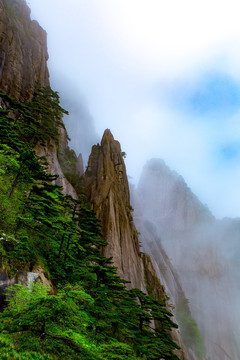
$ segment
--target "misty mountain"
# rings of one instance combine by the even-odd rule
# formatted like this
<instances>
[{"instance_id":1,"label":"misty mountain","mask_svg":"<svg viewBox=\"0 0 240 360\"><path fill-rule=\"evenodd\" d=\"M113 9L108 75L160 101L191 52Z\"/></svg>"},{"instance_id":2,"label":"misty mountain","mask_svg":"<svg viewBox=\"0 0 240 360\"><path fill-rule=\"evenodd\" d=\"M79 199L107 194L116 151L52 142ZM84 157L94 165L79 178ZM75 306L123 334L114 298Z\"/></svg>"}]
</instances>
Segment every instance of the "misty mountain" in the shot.
<instances>
[{"instance_id":1,"label":"misty mountain","mask_svg":"<svg viewBox=\"0 0 240 360\"><path fill-rule=\"evenodd\" d=\"M94 120L89 109L87 101L84 96L84 93L80 86L72 83L64 74L60 73L53 69L51 73L51 84L59 92L62 107L68 111L68 115L64 115L64 122L70 139L69 146L75 151L77 155L82 154L84 164L86 167L91 150L92 145L100 141L95 128Z\"/></svg>"},{"instance_id":2,"label":"misty mountain","mask_svg":"<svg viewBox=\"0 0 240 360\"><path fill-rule=\"evenodd\" d=\"M163 247L178 275L178 279L188 300L191 312L198 325L207 350L207 355L209 359L215 360L240 359L239 335L240 291L239 287L240 273L239 267L240 259L240 219L230 219L216 220L209 211L197 198L187 186L182 177L168 168L162 160L152 159L145 166L137 188L133 193L136 226L142 231L147 221L155 230L156 236L141 234L140 239L143 249L157 261L162 257L159 247ZM175 298L174 303L177 307L178 299L170 287L167 291L171 297L170 302Z\"/></svg>"},{"instance_id":3,"label":"misty mountain","mask_svg":"<svg viewBox=\"0 0 240 360\"><path fill-rule=\"evenodd\" d=\"M25 0L0 0L1 20L0 27L2 31L0 59L1 149L0 195L1 245L0 297L2 309L6 305L5 288L16 283L28 286L30 279L49 284L52 294L44 294L43 304L58 302L62 307L50 306L50 325L46 334L44 306L30 306L30 311L18 311L15 306L1 323L0 347L6 352L11 351L15 358L18 351L32 350L32 344L37 344L35 350L47 355L51 343L50 353L57 356L64 350L63 358L72 359L74 352L85 359L174 359L189 360L215 360L240 359L239 331L240 297L240 219L217 220L190 190L182 177L168 168L162 160L151 159L145 167L138 186L132 193L132 205L121 145L107 128L100 143L93 145L85 174L78 153L82 153L86 165L91 146L98 141L93 121L81 91L59 75L53 74L54 87L61 93L61 105L70 112L62 124L62 111L59 107L58 95L49 88L48 58L46 33L37 22L30 19L30 12ZM37 155L44 156L47 163L41 169ZM72 140L70 144L77 153L69 148L65 123ZM168 311L173 312L173 320L179 324L179 330L171 320ZM32 305L31 301L19 301L24 306ZM63 292L59 291L63 284L70 285ZM36 301L35 293L24 292ZM36 322L36 313L41 314L41 322ZM15 329L11 328L13 316ZM29 341L26 345L26 330ZM9 334L4 328L8 324ZM176 347L172 340L182 348Z\"/></svg>"},{"instance_id":4,"label":"misty mountain","mask_svg":"<svg viewBox=\"0 0 240 360\"><path fill-rule=\"evenodd\" d=\"M68 138L63 119L64 109L60 106L58 93L51 89L48 76L46 34L40 25L30 19L30 12L25 0L0 0L1 27L4 35L0 40L1 49L0 110L0 215L0 352L3 357L37 359L83 359L87 360L118 359L126 360L163 358L186 360L186 355L177 326L171 319L172 315L167 308L166 295L153 267L150 257L140 252L137 232L133 221L129 190L125 166L120 145L113 137L109 130L105 131L101 144L93 145L86 172L83 177L82 160L68 146ZM67 107L79 123L74 129L79 150L84 153L85 147L93 141L94 133L90 116L80 100L76 101L73 88L64 88L69 91L62 105Z\"/></svg>"}]
</instances>

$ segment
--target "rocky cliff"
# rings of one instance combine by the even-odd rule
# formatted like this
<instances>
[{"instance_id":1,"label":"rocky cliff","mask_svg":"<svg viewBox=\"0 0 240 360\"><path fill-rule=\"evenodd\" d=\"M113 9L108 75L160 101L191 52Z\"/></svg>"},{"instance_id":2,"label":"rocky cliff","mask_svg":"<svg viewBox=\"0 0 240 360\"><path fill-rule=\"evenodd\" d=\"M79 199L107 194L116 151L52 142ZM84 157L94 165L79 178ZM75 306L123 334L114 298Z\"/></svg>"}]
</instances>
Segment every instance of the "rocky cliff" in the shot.
<instances>
[{"instance_id":1,"label":"rocky cliff","mask_svg":"<svg viewBox=\"0 0 240 360\"><path fill-rule=\"evenodd\" d=\"M174 171L169 169L163 160L159 159L151 159L145 166L142 173L136 194L138 193L141 200L136 210L136 217L138 212L140 209L142 217L150 218L155 221L170 233L189 231L189 229L199 223L213 220L213 216L207 208L203 206L196 196L190 190L182 177Z\"/></svg>"},{"instance_id":2,"label":"rocky cliff","mask_svg":"<svg viewBox=\"0 0 240 360\"><path fill-rule=\"evenodd\" d=\"M47 34L36 21L32 21L30 17L30 10L24 0L0 0L0 89L11 97L23 102L27 102L32 100L36 88L49 86L49 75L47 65L48 56L47 47ZM54 140L49 140L46 146L37 145L35 150L39 156L46 156L49 166L49 173L60 175L55 182L62 186L65 192L70 194L76 198L77 196L76 192L64 175L58 158L65 153L67 148L67 135L64 128L60 128L59 133L60 141L58 146ZM1 306L1 296L6 286L12 285L14 282L26 284L31 273L30 273L27 268L23 271L18 272L14 278L10 280L5 272L0 272L0 308ZM48 283L48 280L44 274L44 270L40 267L36 267L32 271L43 283ZM4 104L0 98L0 106Z\"/></svg>"},{"instance_id":3,"label":"rocky cliff","mask_svg":"<svg viewBox=\"0 0 240 360\"><path fill-rule=\"evenodd\" d=\"M48 55L46 41L47 34L36 21L32 21L30 17L30 10L24 0L1 0L0 5L0 88L10 96L18 99L21 101L29 101L32 97L37 84L41 87L49 85L49 77L47 65Z\"/></svg>"},{"instance_id":4,"label":"rocky cliff","mask_svg":"<svg viewBox=\"0 0 240 360\"><path fill-rule=\"evenodd\" d=\"M121 150L119 142L115 141L109 129L104 134L100 145L93 146L85 176L85 185L86 193L98 218L101 220L104 237L108 243L107 247L104 251L104 255L108 257L113 257L114 264L118 269L119 276L131 282L131 287L137 287L146 292L144 273L144 268L139 247L137 232L133 221L132 210L130 203L130 197L125 165L121 154Z\"/></svg>"},{"instance_id":5,"label":"rocky cliff","mask_svg":"<svg viewBox=\"0 0 240 360\"><path fill-rule=\"evenodd\" d=\"M122 156L120 145L113 137L108 129L104 134L101 144L93 147L85 177L85 183L86 193L93 207L102 223L104 237L108 244L103 253L107 256L112 256L114 264L118 267L119 275L129 281L128 287L137 287L144 291L154 294L155 298L162 299L166 297L165 292L157 274L156 269L148 256L141 253L138 240L138 235L134 223L125 166ZM24 0L0 0L0 27L1 31L0 44L0 89L9 95L23 102L31 101L36 88L50 85L47 67L47 59L46 32L39 26L37 22L30 19L30 12ZM66 130L60 127L59 132L59 145L53 140L49 140L45 146L38 144L35 149L38 155L46 156L49 164L49 172L60 175L56 183L63 186L64 192L77 197L76 191L67 179L66 173L68 169L65 159L70 159L71 167L77 176L81 175L83 170L81 159L75 156L68 147ZM185 349L178 331L174 331L172 335L178 344ZM182 350L177 353L180 359L192 359ZM2 287L10 281L2 272ZM38 276L42 276L42 269L37 269ZM29 274L25 273L25 283Z\"/></svg>"},{"instance_id":6,"label":"rocky cliff","mask_svg":"<svg viewBox=\"0 0 240 360\"><path fill-rule=\"evenodd\" d=\"M185 294L188 299L191 312L197 323L207 350L206 357L212 360L240 359L239 335L239 321L238 316L240 309L238 300L240 295L239 286L240 273L238 264L240 257L239 241L240 235L240 221L236 219L227 219L216 221L207 208L203 206L179 175L172 171L160 160L149 161L145 167L137 189L134 195L134 204L136 217L135 221L142 234L140 238L144 249L157 263L161 262L163 269L159 274L162 283L166 285L166 290L178 311L179 293L177 283L166 270L166 258L162 261L162 246L178 274L178 283L180 282ZM184 320L182 312L182 307L179 316ZM146 231L153 233L146 235Z\"/></svg>"},{"instance_id":7,"label":"rocky cliff","mask_svg":"<svg viewBox=\"0 0 240 360\"><path fill-rule=\"evenodd\" d=\"M108 257L112 257L114 265L118 268L118 275L129 281L128 288L136 287L160 299L166 298L166 294L152 263L151 258L141 252L139 247L138 234L133 219L133 209L130 203L130 196L126 170L119 142L114 139L110 130L105 130L101 143L93 146L84 179L86 194L91 203L93 208L102 224L102 230L104 237L108 244L104 250L104 255ZM180 335L178 331L174 331L172 335L176 342L184 349L185 349ZM186 351L182 351L177 354L182 359L195 359L187 356Z\"/></svg>"},{"instance_id":8,"label":"rocky cliff","mask_svg":"<svg viewBox=\"0 0 240 360\"><path fill-rule=\"evenodd\" d=\"M35 20L31 20L29 8L24 0L0 0L0 89L11 97L23 102L27 102L32 100L34 92L37 88L49 86L49 76L47 64L48 57L47 44L47 34ZM59 156L65 152L67 148L67 135L64 128L59 128L60 143L60 147L55 141L51 140L43 147L39 143L36 147L36 151L39 156L46 156L49 164L49 171L50 173L59 175L56 184L63 186L64 192L70 194L76 198L77 196L76 192L64 175L59 160Z\"/></svg>"}]
</instances>

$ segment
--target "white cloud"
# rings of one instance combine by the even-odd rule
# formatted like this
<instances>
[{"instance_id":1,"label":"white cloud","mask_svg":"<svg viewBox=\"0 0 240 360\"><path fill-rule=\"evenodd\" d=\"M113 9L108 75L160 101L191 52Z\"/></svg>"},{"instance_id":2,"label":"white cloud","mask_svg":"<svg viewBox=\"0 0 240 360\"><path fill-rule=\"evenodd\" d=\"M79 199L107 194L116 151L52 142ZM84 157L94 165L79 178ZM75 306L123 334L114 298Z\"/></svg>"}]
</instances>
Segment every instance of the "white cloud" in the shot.
<instances>
[{"instance_id":1,"label":"white cloud","mask_svg":"<svg viewBox=\"0 0 240 360\"><path fill-rule=\"evenodd\" d=\"M240 36L239 1L191 0L67 0L29 0L33 17L37 18L48 34L50 61L50 73L64 73L84 93L100 136L106 127L111 129L116 139L120 141L123 149L127 154L127 168L130 175L138 178L144 162L151 157L163 157L169 165L183 175L190 186L200 197L218 216L231 215L240 215L240 200L239 196L240 168L235 162L231 165L220 164L217 150L223 142L239 141L239 115L229 118L221 128L217 122L212 122L207 119L197 119L169 107L162 95L167 87L172 87L183 78L193 84L205 72L212 69L232 76L236 81L240 81ZM159 98L152 90L159 83ZM73 98L77 99L77 95L73 94Z\"/></svg>"}]
</instances>

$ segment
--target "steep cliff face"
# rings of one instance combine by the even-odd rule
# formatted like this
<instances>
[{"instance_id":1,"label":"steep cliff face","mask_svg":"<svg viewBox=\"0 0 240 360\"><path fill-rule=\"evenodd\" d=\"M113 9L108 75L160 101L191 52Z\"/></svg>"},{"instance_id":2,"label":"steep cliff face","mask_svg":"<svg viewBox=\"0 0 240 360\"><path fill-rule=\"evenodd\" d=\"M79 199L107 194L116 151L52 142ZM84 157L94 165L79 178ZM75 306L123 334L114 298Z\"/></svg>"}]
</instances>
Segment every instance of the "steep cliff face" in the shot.
<instances>
[{"instance_id":1,"label":"steep cliff face","mask_svg":"<svg viewBox=\"0 0 240 360\"><path fill-rule=\"evenodd\" d=\"M48 56L46 42L46 33L39 25L36 21L31 21L30 16L30 10L24 0L0 0L0 60L0 88L9 95L22 101L27 101L31 99L37 84L41 87L49 85L49 77L47 65Z\"/></svg>"},{"instance_id":2,"label":"steep cliff face","mask_svg":"<svg viewBox=\"0 0 240 360\"><path fill-rule=\"evenodd\" d=\"M47 47L47 34L36 21L32 21L30 17L30 10L25 0L0 0L0 89L12 97L22 102L31 101L36 88L49 86L49 75L47 65L48 56ZM49 173L59 175L56 184L63 186L64 193L68 193L77 198L76 192L64 175L59 162L58 158L67 149L67 135L64 128L59 128L60 141L58 146L54 140L50 140L45 146L37 145L35 149L38 156L46 156L49 164Z\"/></svg>"},{"instance_id":3,"label":"steep cliff face","mask_svg":"<svg viewBox=\"0 0 240 360\"><path fill-rule=\"evenodd\" d=\"M112 135L108 129L104 134L101 144L93 147L85 177L86 193L103 226L103 233L108 245L104 251L104 255L113 257L114 264L118 267L120 276L130 281L129 287L137 287L146 292L153 292L159 300L166 296L150 258L142 254L139 247L138 236L133 220L128 184L124 162L121 153L120 144L114 140ZM49 85L49 79L47 67L47 58L46 33L35 21L31 21L29 9L24 0L0 0L0 28L1 32L0 41L0 89L9 95L23 102L30 101L36 88ZM76 191L67 179L60 162L68 152L67 135L64 128L59 128L59 135L60 139L58 144L53 140L49 140L46 146L37 145L35 149L38 155L47 157L50 173L59 175L57 183L63 186L64 192L77 197ZM83 168L80 156L76 161L76 175L82 175ZM12 281L2 272L0 286L8 285ZM184 348L178 331L173 331L173 337L180 346ZM26 282L28 278L27 268L22 281L19 272L16 277L17 282ZM177 353L180 359L189 359L183 350ZM43 268L33 270L39 277L43 276Z\"/></svg>"},{"instance_id":4,"label":"steep cliff face","mask_svg":"<svg viewBox=\"0 0 240 360\"><path fill-rule=\"evenodd\" d=\"M47 51L47 35L37 22L30 19L30 10L24 0L0 0L0 89L11 97L23 102L31 101L36 88L41 87L49 86L49 75L47 65L48 54ZM46 156L49 164L49 172L53 174L58 174L57 184L63 186L64 192L70 194L76 198L77 194L73 187L67 180L64 175L59 162L59 156L64 153L67 147L67 135L64 128L59 128L59 147L54 140L50 140L45 146L37 145L35 150L39 156ZM0 307L2 306L1 302L5 297L2 295L6 287L15 283L26 284L31 276L41 279L41 282L50 284L45 274L43 268L38 266L30 272L27 268L16 273L14 278L10 279L4 271L0 271ZM81 159L78 167L82 168L80 166ZM0 96L0 105L2 104Z\"/></svg>"},{"instance_id":5,"label":"steep cliff face","mask_svg":"<svg viewBox=\"0 0 240 360\"><path fill-rule=\"evenodd\" d=\"M240 335L238 314L240 310L239 301L240 294L239 287L240 270L238 264L240 257L239 240L240 236L239 219L226 219L218 222L192 193L180 176L173 172L160 160L153 160L146 165L138 188L135 193L135 200L134 205L137 225L142 233L141 240L144 250L154 258L157 263L162 263L162 246L177 272L179 281L189 302L191 312L197 322L199 328L207 350L206 357L212 360L240 359L240 348L237 339ZM164 272L159 273L160 278L176 307L178 307L179 295L176 286L165 270L165 265L163 265ZM146 235L146 230L152 227L156 229L156 236ZM149 225L144 231L144 225L147 221Z\"/></svg>"},{"instance_id":6,"label":"steep cliff face","mask_svg":"<svg viewBox=\"0 0 240 360\"><path fill-rule=\"evenodd\" d=\"M181 336L186 347L187 348L188 358L192 360L202 359L203 357L205 347L197 329L196 323L193 318L184 292L179 279L178 273L172 264L169 258L163 248L161 240L158 235L157 229L155 225L142 217L139 214L135 219L136 226L140 232L140 238L142 249L151 259L151 263L158 278L164 290L164 293L168 296L169 300L168 301L169 307L174 316L174 320L179 326ZM173 333L173 338L179 344L182 340L178 340L179 333ZM135 208L139 210L135 201L133 195L133 203Z\"/></svg>"},{"instance_id":7,"label":"steep cliff face","mask_svg":"<svg viewBox=\"0 0 240 360\"><path fill-rule=\"evenodd\" d=\"M118 267L119 275L125 279L131 281L131 287L137 287L146 292L144 276L144 269L139 248L137 232L133 220L130 203L130 197L125 166L122 156L119 142L115 141L110 131L106 130L103 136L101 144L93 147L89 160L87 169L85 175L85 186L87 195L99 219L101 220L104 237L108 244L103 254L108 257L113 256L114 265Z\"/></svg>"},{"instance_id":8,"label":"steep cliff face","mask_svg":"<svg viewBox=\"0 0 240 360\"><path fill-rule=\"evenodd\" d=\"M182 177L175 172L169 169L162 159L152 159L146 164L141 176L136 194L140 193L141 200L137 210L137 212L140 206L141 216L150 218L163 226L169 233L189 231L190 228L199 223L213 220L212 214L201 203L188 187Z\"/></svg>"},{"instance_id":9,"label":"steep cliff face","mask_svg":"<svg viewBox=\"0 0 240 360\"><path fill-rule=\"evenodd\" d=\"M59 128L59 145L52 139L49 140L45 146L39 144L34 148L38 156L45 156L47 160L48 164L48 170L50 174L57 174L58 176L55 182L58 185L62 186L64 194L70 194L73 198L77 199L78 197L76 191L72 185L67 179L62 168L60 163L59 158L64 157L65 152L68 147L68 143L66 130L63 128ZM79 166L81 167L80 163L79 165L75 170L79 175Z\"/></svg>"},{"instance_id":10,"label":"steep cliff face","mask_svg":"<svg viewBox=\"0 0 240 360\"><path fill-rule=\"evenodd\" d=\"M129 189L125 166L123 159L119 142L114 139L109 129L104 134L100 145L93 146L84 179L86 192L87 196L91 203L93 208L102 224L102 230L104 237L108 244L104 250L104 255L108 257L112 257L114 265L118 268L118 275L129 281L128 288L136 287L161 300L166 298L166 294L150 258L146 255L141 253L138 240L138 233L134 224L132 212L133 210L130 204L130 198ZM181 346L182 350L176 353L180 359L195 359L187 355L179 332L175 330L172 335L175 341Z\"/></svg>"}]
</instances>

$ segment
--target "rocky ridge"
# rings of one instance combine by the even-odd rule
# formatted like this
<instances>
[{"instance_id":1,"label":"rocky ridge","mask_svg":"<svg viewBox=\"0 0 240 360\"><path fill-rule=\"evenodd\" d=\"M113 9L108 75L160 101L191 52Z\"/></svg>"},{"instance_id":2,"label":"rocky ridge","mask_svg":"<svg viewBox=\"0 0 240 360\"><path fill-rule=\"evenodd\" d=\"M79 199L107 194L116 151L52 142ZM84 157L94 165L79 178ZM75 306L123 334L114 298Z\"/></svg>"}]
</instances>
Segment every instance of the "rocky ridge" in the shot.
<instances>
[{"instance_id":1,"label":"rocky ridge","mask_svg":"<svg viewBox=\"0 0 240 360\"><path fill-rule=\"evenodd\" d=\"M85 177L86 193L103 226L103 233L108 245L104 251L105 256L112 256L114 264L118 267L119 275L130 282L128 287L137 287L144 291L153 292L158 299L165 297L165 293L151 260L148 256L141 253L138 240L138 234L134 224L130 202L130 197L125 165L122 157L120 144L115 140L108 129L104 134L101 144L93 147ZM21 101L31 101L35 88L49 86L49 76L46 62L48 58L46 40L46 33L36 21L32 21L30 17L30 11L24 0L0 0L0 28L2 35L0 39L0 88L9 95ZM58 145L51 139L45 146L37 145L36 150L37 154L47 158L49 165L49 172L59 175L57 183L63 186L64 192L76 197L76 191L66 178L62 169L59 158L68 148L66 131L62 127L59 131L60 140ZM179 332L174 330L173 337L184 350L184 347ZM178 353L179 358L183 360L192 359L183 350ZM81 159L79 157L76 170L78 174L82 173ZM44 278L43 269L35 269L38 276ZM24 278L23 282L27 281L29 274L25 273ZM9 282L2 273L5 283Z\"/></svg>"},{"instance_id":2,"label":"rocky ridge","mask_svg":"<svg viewBox=\"0 0 240 360\"><path fill-rule=\"evenodd\" d=\"M93 146L84 178L86 194L97 216L101 220L103 235L108 244L103 251L104 255L108 257L112 257L114 265L118 268L118 275L131 282L128 285L129 288L136 287L154 296L159 300L166 299L166 294L150 257L140 251L138 238L139 234L136 229L132 215L133 209L130 203L130 196L126 170L119 142L114 139L109 129L106 129L100 144ZM177 353L180 359L195 359L188 356L178 330L174 330L172 336L175 341L180 345L183 350Z\"/></svg>"},{"instance_id":3,"label":"rocky ridge","mask_svg":"<svg viewBox=\"0 0 240 360\"><path fill-rule=\"evenodd\" d=\"M23 102L31 101L35 90L38 88L45 87L50 85L47 63L48 58L47 43L47 33L35 20L31 20L29 7L27 5L25 0L0 0L0 89L11 97ZM63 187L64 192L71 194L74 198L78 198L76 192L64 175L58 157L64 152L67 147L67 134L65 128L59 128L60 145L59 149L55 141L51 140L44 147L39 144L35 147L36 153L40 156L45 156L49 164L49 173L58 175L57 184Z\"/></svg>"},{"instance_id":4,"label":"rocky ridge","mask_svg":"<svg viewBox=\"0 0 240 360\"><path fill-rule=\"evenodd\" d=\"M31 20L30 15L30 10L25 0L0 0L0 89L11 97L23 102L31 101L36 88L49 86L49 76L47 64L48 57L47 46L47 34L35 20ZM68 193L77 198L76 192L72 186L65 177L62 170L58 158L61 151L63 154L67 146L67 134L65 128L59 128L60 145L59 150L55 141L51 140L44 147L39 144L35 147L36 153L40 156L46 156L49 166L48 170L52 174L58 174L57 184L63 186L64 193ZM37 267L30 272L26 269L17 273L13 279L9 279L8 275L4 271L0 272L0 295L2 294L6 286L13 285L15 282L27 285L29 274L34 273L44 283L49 283L42 267ZM2 104L0 96L0 106Z\"/></svg>"},{"instance_id":5,"label":"rocky ridge","mask_svg":"<svg viewBox=\"0 0 240 360\"><path fill-rule=\"evenodd\" d=\"M37 21L30 19L30 10L24 0L1 0L0 3L0 66L0 86L1 90L8 94L8 95L21 101L29 101L32 97L37 84L40 87L49 86L49 76L47 64L48 56L46 41L47 35L45 31L40 26Z\"/></svg>"},{"instance_id":6,"label":"rocky ridge","mask_svg":"<svg viewBox=\"0 0 240 360\"><path fill-rule=\"evenodd\" d=\"M135 196L136 197L142 198L137 207L136 212L140 210L141 216L152 219L166 229L170 233L189 231L190 228L195 226L195 224L210 222L215 219L209 211L190 190L182 177L167 166L163 160L159 159L150 159L144 167Z\"/></svg>"},{"instance_id":7,"label":"rocky ridge","mask_svg":"<svg viewBox=\"0 0 240 360\"><path fill-rule=\"evenodd\" d=\"M239 245L240 227L240 219L230 219L216 220L189 189L183 179L177 174L166 166L162 160L153 159L147 163L143 171L138 187L133 194L135 213L135 221L141 233L140 239L144 250L156 261L155 268L160 265L161 270L158 274L176 308L179 301L179 288L170 271L171 267L166 266L166 256L161 262L162 248L173 264L179 282L186 296L189 300L189 307L197 323L207 350L206 354L207 359L218 360L236 359L240 358L239 335L239 322L236 316L239 312L239 282L240 274L238 265L240 257Z\"/></svg>"}]
</instances>

